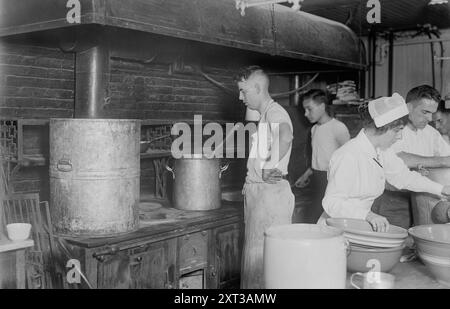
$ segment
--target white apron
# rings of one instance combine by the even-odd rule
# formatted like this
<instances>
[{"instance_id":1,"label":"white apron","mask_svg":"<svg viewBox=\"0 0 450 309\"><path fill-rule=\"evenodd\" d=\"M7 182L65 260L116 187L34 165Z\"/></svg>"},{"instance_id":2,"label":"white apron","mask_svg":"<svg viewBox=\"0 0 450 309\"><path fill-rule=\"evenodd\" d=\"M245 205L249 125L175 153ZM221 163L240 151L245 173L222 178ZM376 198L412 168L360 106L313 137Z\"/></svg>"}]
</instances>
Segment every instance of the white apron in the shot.
<instances>
[{"instance_id":1,"label":"white apron","mask_svg":"<svg viewBox=\"0 0 450 309\"><path fill-rule=\"evenodd\" d=\"M245 238L243 252L243 257L241 275L241 288L248 289L259 289L264 288L263 281L263 261L264 239L264 231L271 226L276 225L290 224L295 203L295 198L291 190L289 182L285 180L281 180L278 184L256 183L246 183L244 187L245 194L244 205L245 231Z\"/></svg>"},{"instance_id":2,"label":"white apron","mask_svg":"<svg viewBox=\"0 0 450 309\"><path fill-rule=\"evenodd\" d=\"M281 180L275 184L269 184L264 182L261 177L261 171L254 168L249 168L243 191L244 197L244 211L245 233L242 261L241 274L241 288L246 289L259 289L264 288L263 265L264 241L264 233L267 228L274 225L290 224L292 221L292 216L295 204L295 198L291 190L290 183L286 180ZM253 140L251 153L255 150L257 138L257 132L252 136ZM249 158L248 167L257 164L253 159ZM260 122L265 121L268 107L266 111L262 116Z\"/></svg>"}]
</instances>

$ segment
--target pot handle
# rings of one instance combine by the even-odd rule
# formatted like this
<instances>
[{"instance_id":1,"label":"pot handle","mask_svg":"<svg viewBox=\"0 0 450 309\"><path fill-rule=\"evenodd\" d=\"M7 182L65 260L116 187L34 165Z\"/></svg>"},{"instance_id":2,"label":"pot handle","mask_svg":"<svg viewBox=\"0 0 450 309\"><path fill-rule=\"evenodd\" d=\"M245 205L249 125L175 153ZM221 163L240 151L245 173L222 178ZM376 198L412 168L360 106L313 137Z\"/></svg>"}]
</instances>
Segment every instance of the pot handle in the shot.
<instances>
[{"instance_id":1,"label":"pot handle","mask_svg":"<svg viewBox=\"0 0 450 309\"><path fill-rule=\"evenodd\" d=\"M347 253L347 257L351 254L352 250L351 249L350 243L346 238L344 242L344 243Z\"/></svg>"},{"instance_id":2,"label":"pot handle","mask_svg":"<svg viewBox=\"0 0 450 309\"><path fill-rule=\"evenodd\" d=\"M359 272L352 274L350 278L350 284L357 289L361 289L361 287L359 287L355 282L354 284L353 280L355 276L361 276L364 280L364 274L363 274Z\"/></svg>"},{"instance_id":3,"label":"pot handle","mask_svg":"<svg viewBox=\"0 0 450 309\"><path fill-rule=\"evenodd\" d=\"M68 172L72 171L73 166L72 165L71 160L67 159L60 159L57 164L57 169L62 172Z\"/></svg>"},{"instance_id":4,"label":"pot handle","mask_svg":"<svg viewBox=\"0 0 450 309\"><path fill-rule=\"evenodd\" d=\"M221 167L220 166L219 179L221 179L222 173L228 169L229 167L230 162L229 164L229 162L227 163Z\"/></svg>"},{"instance_id":5,"label":"pot handle","mask_svg":"<svg viewBox=\"0 0 450 309\"><path fill-rule=\"evenodd\" d=\"M166 170L167 170L172 173L172 176L174 180L175 178L175 174L172 168L170 167L166 164L165 166Z\"/></svg>"}]
</instances>

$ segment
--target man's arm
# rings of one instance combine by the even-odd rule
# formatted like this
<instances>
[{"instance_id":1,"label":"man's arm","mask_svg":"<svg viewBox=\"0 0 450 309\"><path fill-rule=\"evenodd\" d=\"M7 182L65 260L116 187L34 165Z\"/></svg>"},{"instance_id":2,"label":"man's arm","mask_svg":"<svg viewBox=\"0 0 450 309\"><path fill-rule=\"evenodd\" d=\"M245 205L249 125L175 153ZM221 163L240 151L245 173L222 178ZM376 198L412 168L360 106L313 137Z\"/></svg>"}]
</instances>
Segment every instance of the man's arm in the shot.
<instances>
[{"instance_id":1,"label":"man's arm","mask_svg":"<svg viewBox=\"0 0 450 309\"><path fill-rule=\"evenodd\" d=\"M350 135L348 130L344 123L342 126L337 127L336 138L337 142L338 140L339 147L343 145L348 141L350 140Z\"/></svg>"},{"instance_id":2,"label":"man's arm","mask_svg":"<svg viewBox=\"0 0 450 309\"><path fill-rule=\"evenodd\" d=\"M303 188L309 184L309 178L313 173L313 171L311 167L308 167L306 171L295 181L294 185L299 188Z\"/></svg>"},{"instance_id":3,"label":"man's arm","mask_svg":"<svg viewBox=\"0 0 450 309\"><path fill-rule=\"evenodd\" d=\"M383 153L383 167L387 182L395 187L400 190L405 189L412 191L419 192L425 192L437 195L442 195L443 185L436 183L414 171L410 171L401 159L392 151L392 150L388 150Z\"/></svg>"},{"instance_id":4,"label":"man's arm","mask_svg":"<svg viewBox=\"0 0 450 309\"><path fill-rule=\"evenodd\" d=\"M273 138L271 146L271 154L269 159L267 163L265 164L264 169L272 169L277 167L278 162L282 160L287 153L290 147L293 138L293 134L289 124L285 123L281 123L272 127L272 138Z\"/></svg>"},{"instance_id":5,"label":"man's arm","mask_svg":"<svg viewBox=\"0 0 450 309\"><path fill-rule=\"evenodd\" d=\"M420 166L427 168L431 168L450 167L450 156L438 156L430 157L422 156L404 152L401 152L396 155L401 158L408 167L409 168L417 168Z\"/></svg>"},{"instance_id":6,"label":"man's arm","mask_svg":"<svg viewBox=\"0 0 450 309\"><path fill-rule=\"evenodd\" d=\"M279 129L279 134L278 134L280 141L279 139L279 160L282 160L286 155L287 154L292 142L293 138L293 133L290 127L287 123L281 123ZM275 143L275 147L278 144L278 143ZM276 135L275 138L277 137Z\"/></svg>"},{"instance_id":7,"label":"man's arm","mask_svg":"<svg viewBox=\"0 0 450 309\"><path fill-rule=\"evenodd\" d=\"M394 144L393 150L397 152L397 156L401 158L409 168L418 168L420 164L423 168L429 168L450 167L450 147L445 141L439 132L433 128L429 127L428 129L430 134L429 134L428 138L432 140L432 152L435 156L423 156L410 153L404 152L401 146L396 148Z\"/></svg>"}]
</instances>

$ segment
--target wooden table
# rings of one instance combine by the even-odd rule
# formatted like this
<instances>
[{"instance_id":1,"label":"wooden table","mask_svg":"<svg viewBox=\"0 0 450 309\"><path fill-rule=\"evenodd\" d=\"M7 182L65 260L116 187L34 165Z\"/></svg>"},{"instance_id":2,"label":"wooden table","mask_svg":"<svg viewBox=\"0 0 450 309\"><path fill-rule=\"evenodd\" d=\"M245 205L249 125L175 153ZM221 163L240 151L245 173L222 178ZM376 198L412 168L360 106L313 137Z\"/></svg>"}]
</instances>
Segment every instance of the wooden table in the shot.
<instances>
[{"instance_id":1,"label":"wooden table","mask_svg":"<svg viewBox=\"0 0 450 309\"><path fill-rule=\"evenodd\" d=\"M25 274L25 249L34 246L34 240L16 241L4 240L0 240L0 288L13 289L11 288L24 289L25 287L25 283L26 279Z\"/></svg>"},{"instance_id":2,"label":"wooden table","mask_svg":"<svg viewBox=\"0 0 450 309\"><path fill-rule=\"evenodd\" d=\"M436 281L430 272L422 262L418 260L415 260L410 262L398 263L390 273L395 276L395 289L447 289L450 288L443 285ZM350 283L350 279L351 273L348 273L347 276L346 288L355 289Z\"/></svg>"}]
</instances>

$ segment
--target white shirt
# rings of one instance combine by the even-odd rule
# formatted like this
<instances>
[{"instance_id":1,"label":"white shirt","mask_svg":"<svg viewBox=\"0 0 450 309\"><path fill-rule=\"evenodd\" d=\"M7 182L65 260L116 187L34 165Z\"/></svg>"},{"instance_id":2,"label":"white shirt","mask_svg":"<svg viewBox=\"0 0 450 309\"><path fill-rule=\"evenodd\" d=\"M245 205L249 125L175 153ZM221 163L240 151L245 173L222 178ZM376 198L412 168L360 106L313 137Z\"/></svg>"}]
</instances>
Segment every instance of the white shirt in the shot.
<instances>
[{"instance_id":1,"label":"white shirt","mask_svg":"<svg viewBox=\"0 0 450 309\"><path fill-rule=\"evenodd\" d=\"M316 124L311 128L312 148L312 158L311 167L316 170L323 171L328 171L329 162L334 151L344 144L351 138L348 130L344 123L334 118L331 119L331 120L323 124Z\"/></svg>"},{"instance_id":2,"label":"white shirt","mask_svg":"<svg viewBox=\"0 0 450 309\"><path fill-rule=\"evenodd\" d=\"M247 165L247 173L246 182L264 182L262 178L262 169L265 168L269 169L272 168L278 168L282 173L284 175L288 173L288 166L292 148L292 142L286 155L282 158L273 166L269 166L267 163L267 159L270 155L270 150L272 146L272 142L274 139L274 126L283 123L287 123L293 132L292 123L288 113L282 106L277 103L272 101L267 107L265 112L262 113L261 118L258 124L259 127L264 127L265 124L270 131L267 137L267 143L264 144L264 137L258 129L252 136L252 144ZM267 149L258 148L258 145L263 145L267 145ZM266 148L265 146L261 148Z\"/></svg>"},{"instance_id":3,"label":"white shirt","mask_svg":"<svg viewBox=\"0 0 450 309\"><path fill-rule=\"evenodd\" d=\"M450 156L450 145L446 142L438 131L429 125L428 125L423 129L412 130L410 124L405 126L402 132L402 138L393 145L392 148L396 153L403 152L409 153L417 155L430 157L437 156Z\"/></svg>"},{"instance_id":4,"label":"white shirt","mask_svg":"<svg viewBox=\"0 0 450 309\"><path fill-rule=\"evenodd\" d=\"M382 152L375 149L366 136L363 128L357 136L334 152L330 162L330 169L328 173L328 184L322 204L325 211L319 222L329 217L365 219L375 199L383 193L386 180L399 190L404 189L419 192L428 192L437 195L441 194L443 186L430 180L416 172L410 171L401 159L390 149Z\"/></svg>"},{"instance_id":5,"label":"white shirt","mask_svg":"<svg viewBox=\"0 0 450 309\"><path fill-rule=\"evenodd\" d=\"M448 135L442 135L443 138L447 143L448 144L450 145L450 139Z\"/></svg>"}]
</instances>

